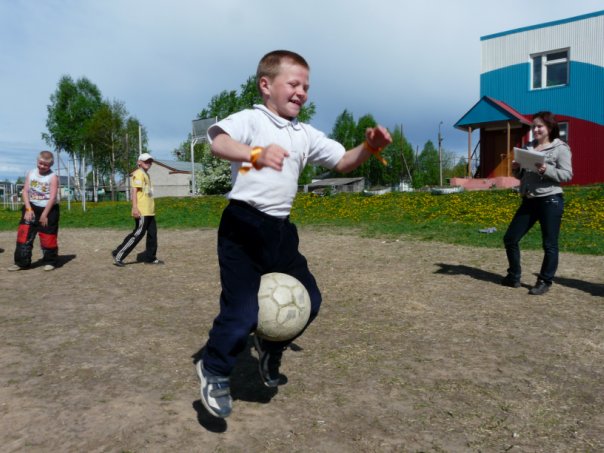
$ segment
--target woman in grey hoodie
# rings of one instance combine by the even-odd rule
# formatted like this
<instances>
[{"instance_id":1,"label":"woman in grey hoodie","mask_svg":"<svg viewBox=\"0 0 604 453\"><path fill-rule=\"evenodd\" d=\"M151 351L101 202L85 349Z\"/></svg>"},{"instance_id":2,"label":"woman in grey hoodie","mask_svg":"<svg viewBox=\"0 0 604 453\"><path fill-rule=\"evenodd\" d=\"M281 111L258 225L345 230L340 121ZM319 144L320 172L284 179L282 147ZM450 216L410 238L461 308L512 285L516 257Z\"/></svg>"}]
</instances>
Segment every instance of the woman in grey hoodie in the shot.
<instances>
[{"instance_id":1,"label":"woman in grey hoodie","mask_svg":"<svg viewBox=\"0 0 604 453\"><path fill-rule=\"evenodd\" d=\"M559 138L559 126L552 113L544 111L534 114L532 127L534 139L526 148L543 153L545 159L543 164L535 164L535 169L524 169L516 162L511 163L514 176L520 179L520 193L522 201L504 236L504 242L509 265L506 276L502 281L502 285L513 287L520 287L521 270L519 242L538 220L541 227L544 256L536 284L530 289L529 294L541 295L547 292L551 286L557 269L559 252L558 241L564 206L563 191L560 184L571 180L572 176L571 152L569 146Z\"/></svg>"}]
</instances>

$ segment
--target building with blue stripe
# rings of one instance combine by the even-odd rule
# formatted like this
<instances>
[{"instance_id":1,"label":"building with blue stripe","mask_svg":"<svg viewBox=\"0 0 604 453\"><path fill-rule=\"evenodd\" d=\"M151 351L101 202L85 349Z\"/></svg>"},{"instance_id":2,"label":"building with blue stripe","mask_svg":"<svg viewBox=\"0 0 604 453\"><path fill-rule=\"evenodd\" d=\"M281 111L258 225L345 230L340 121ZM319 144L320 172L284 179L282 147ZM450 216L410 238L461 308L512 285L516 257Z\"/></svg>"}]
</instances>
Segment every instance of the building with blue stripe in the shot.
<instances>
[{"instance_id":1,"label":"building with blue stripe","mask_svg":"<svg viewBox=\"0 0 604 453\"><path fill-rule=\"evenodd\" d=\"M573 154L574 184L588 184L604 181L604 10L592 13L481 37L482 56L480 82L480 99L454 126L470 132L480 129L479 147L472 151L469 138L469 158L479 158L475 177L484 178L511 177L512 147L524 145L530 138L530 122L534 113L546 110L555 114L561 126L562 138L568 142Z\"/></svg>"}]
</instances>

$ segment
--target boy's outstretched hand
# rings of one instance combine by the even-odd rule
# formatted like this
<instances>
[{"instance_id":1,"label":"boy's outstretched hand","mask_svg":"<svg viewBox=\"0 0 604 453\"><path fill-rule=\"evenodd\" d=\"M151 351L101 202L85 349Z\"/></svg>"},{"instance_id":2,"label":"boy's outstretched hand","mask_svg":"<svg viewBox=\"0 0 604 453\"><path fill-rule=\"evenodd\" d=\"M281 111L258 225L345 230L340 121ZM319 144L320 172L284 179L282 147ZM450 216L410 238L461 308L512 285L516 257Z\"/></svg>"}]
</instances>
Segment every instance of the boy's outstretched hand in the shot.
<instances>
[{"instance_id":1,"label":"boy's outstretched hand","mask_svg":"<svg viewBox=\"0 0 604 453\"><path fill-rule=\"evenodd\" d=\"M369 146L374 149L380 149L385 147L392 143L392 138L390 134L387 129L382 126L378 126L371 128L367 128L365 134L366 140Z\"/></svg>"},{"instance_id":2,"label":"boy's outstretched hand","mask_svg":"<svg viewBox=\"0 0 604 453\"><path fill-rule=\"evenodd\" d=\"M386 161L380 154L385 147L392 143L392 138L386 127L378 126L371 128L367 128L365 132L365 141L362 143L346 152L342 158L333 169L341 173L347 173L357 168L368 159L367 151L384 165L388 165Z\"/></svg>"},{"instance_id":3,"label":"boy's outstretched hand","mask_svg":"<svg viewBox=\"0 0 604 453\"><path fill-rule=\"evenodd\" d=\"M366 128L366 134L365 147L385 166L387 166L387 162L381 155L381 151L393 141L387 129L381 126L376 126L375 128Z\"/></svg>"}]
</instances>

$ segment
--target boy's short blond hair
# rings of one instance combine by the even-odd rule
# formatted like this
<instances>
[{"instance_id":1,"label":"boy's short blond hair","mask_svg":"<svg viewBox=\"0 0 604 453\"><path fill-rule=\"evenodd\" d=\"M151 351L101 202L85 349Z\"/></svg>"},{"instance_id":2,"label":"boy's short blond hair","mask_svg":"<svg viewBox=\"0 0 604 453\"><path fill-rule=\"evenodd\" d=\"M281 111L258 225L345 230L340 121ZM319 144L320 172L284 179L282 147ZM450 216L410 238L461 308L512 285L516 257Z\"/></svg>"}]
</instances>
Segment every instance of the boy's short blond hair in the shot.
<instances>
[{"instance_id":1,"label":"boy's short blond hair","mask_svg":"<svg viewBox=\"0 0 604 453\"><path fill-rule=\"evenodd\" d=\"M259 82L262 77L266 77L272 80L279 74L281 64L283 60L288 60L293 63L304 67L309 70L310 70L309 64L307 62L302 56L294 52L286 50L275 50L264 55L260 61L257 68L256 77L257 86L261 94Z\"/></svg>"},{"instance_id":2,"label":"boy's short blond hair","mask_svg":"<svg viewBox=\"0 0 604 453\"><path fill-rule=\"evenodd\" d=\"M39 152L38 160L40 160L43 162L48 163L53 166L54 161L54 157L53 153L47 150L46 150Z\"/></svg>"}]
</instances>

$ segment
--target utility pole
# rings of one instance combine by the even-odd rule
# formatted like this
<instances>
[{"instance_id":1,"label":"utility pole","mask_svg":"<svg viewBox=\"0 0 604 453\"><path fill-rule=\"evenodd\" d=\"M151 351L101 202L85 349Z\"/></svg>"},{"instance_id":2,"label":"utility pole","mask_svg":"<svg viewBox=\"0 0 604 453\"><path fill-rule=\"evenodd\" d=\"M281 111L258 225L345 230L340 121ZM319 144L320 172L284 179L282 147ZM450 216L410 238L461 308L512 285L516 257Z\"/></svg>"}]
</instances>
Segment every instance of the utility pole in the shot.
<instances>
[{"instance_id":1,"label":"utility pole","mask_svg":"<svg viewBox=\"0 0 604 453\"><path fill-rule=\"evenodd\" d=\"M130 173L129 168L130 170L129 157L130 159L129 152L130 154L129 147L129 135L127 131L125 136L126 146L126 166L127 170L126 179L126 200L130 202L130 194L131 190L130 183L130 179L129 175ZM140 143L140 134L139 136L139 145ZM140 126L139 128L139 134L140 132Z\"/></svg>"},{"instance_id":2,"label":"utility pole","mask_svg":"<svg viewBox=\"0 0 604 453\"><path fill-rule=\"evenodd\" d=\"M443 180L442 159L442 148L441 144L443 139L441 135L441 126L443 123L443 121L440 121L438 128L438 140L439 162L439 172L440 176L439 181L439 186L442 187L443 185Z\"/></svg>"},{"instance_id":3,"label":"utility pole","mask_svg":"<svg viewBox=\"0 0 604 453\"><path fill-rule=\"evenodd\" d=\"M139 155L142 154L142 128L139 122L138 131L139 151Z\"/></svg>"},{"instance_id":4,"label":"utility pole","mask_svg":"<svg viewBox=\"0 0 604 453\"><path fill-rule=\"evenodd\" d=\"M402 160L405 166L409 180L409 184L413 185L412 184L412 176L410 172L410 170L405 157L403 143L405 142L404 137L403 130L403 126L401 123L400 127L401 139L402 137L401 144L401 152ZM402 167L401 170L401 183L403 182L404 174Z\"/></svg>"}]
</instances>

